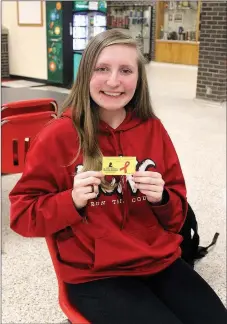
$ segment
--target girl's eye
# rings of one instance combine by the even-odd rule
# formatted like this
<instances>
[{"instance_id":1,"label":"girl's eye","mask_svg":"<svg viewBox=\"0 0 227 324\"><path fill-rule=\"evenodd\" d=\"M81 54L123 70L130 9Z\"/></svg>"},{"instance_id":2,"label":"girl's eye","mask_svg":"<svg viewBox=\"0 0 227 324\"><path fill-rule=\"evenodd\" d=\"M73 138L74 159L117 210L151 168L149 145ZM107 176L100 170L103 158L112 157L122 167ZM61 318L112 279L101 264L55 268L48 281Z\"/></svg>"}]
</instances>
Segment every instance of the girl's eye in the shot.
<instances>
[{"instance_id":1,"label":"girl's eye","mask_svg":"<svg viewBox=\"0 0 227 324\"><path fill-rule=\"evenodd\" d=\"M95 71L100 72L104 72L108 71L108 68L106 67L98 67L100 68L96 68Z\"/></svg>"},{"instance_id":2,"label":"girl's eye","mask_svg":"<svg viewBox=\"0 0 227 324\"><path fill-rule=\"evenodd\" d=\"M122 72L124 74L131 74L133 72L129 69L123 69Z\"/></svg>"}]
</instances>

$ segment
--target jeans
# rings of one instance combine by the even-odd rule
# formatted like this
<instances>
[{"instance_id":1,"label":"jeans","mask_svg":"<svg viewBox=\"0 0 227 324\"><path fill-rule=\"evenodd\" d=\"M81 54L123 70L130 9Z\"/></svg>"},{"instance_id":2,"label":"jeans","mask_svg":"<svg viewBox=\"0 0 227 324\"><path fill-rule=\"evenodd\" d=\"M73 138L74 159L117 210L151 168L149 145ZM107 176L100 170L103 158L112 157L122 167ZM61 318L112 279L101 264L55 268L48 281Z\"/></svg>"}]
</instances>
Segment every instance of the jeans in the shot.
<instances>
[{"instance_id":1,"label":"jeans","mask_svg":"<svg viewBox=\"0 0 227 324\"><path fill-rule=\"evenodd\" d=\"M80 284L68 284L68 291L70 300L84 317L93 324L198 324L227 324L227 314L226 309L218 297L212 289L200 276L200 275L181 259L177 259L174 263L164 270L154 275L143 277L117 277L89 282Z\"/></svg>"}]
</instances>

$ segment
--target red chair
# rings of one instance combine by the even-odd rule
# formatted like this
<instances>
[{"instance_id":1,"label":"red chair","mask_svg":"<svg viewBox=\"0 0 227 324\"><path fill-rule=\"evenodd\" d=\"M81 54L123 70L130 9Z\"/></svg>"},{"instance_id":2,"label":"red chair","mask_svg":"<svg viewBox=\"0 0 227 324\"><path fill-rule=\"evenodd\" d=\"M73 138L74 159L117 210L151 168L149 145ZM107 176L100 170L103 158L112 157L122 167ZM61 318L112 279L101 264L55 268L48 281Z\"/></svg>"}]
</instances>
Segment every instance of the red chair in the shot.
<instances>
[{"instance_id":1,"label":"red chair","mask_svg":"<svg viewBox=\"0 0 227 324\"><path fill-rule=\"evenodd\" d=\"M58 283L59 292L58 297L60 306L65 315L67 316L69 323L76 324L89 324L89 323L75 308L70 302L68 297L66 284L61 280L59 268L57 258L57 247L54 239L51 235L51 237L47 237L45 238L52 261L55 271Z\"/></svg>"},{"instance_id":2,"label":"red chair","mask_svg":"<svg viewBox=\"0 0 227 324\"><path fill-rule=\"evenodd\" d=\"M54 112L56 115L58 111L58 106L56 101L52 98L48 98L46 99L36 99L26 100L14 102L7 103L2 105L1 110L1 119L11 116L18 115L18 114L31 113L49 111Z\"/></svg>"},{"instance_id":3,"label":"red chair","mask_svg":"<svg viewBox=\"0 0 227 324\"><path fill-rule=\"evenodd\" d=\"M48 111L44 112L34 113L10 116L1 120L1 130L2 134L1 138L2 146L2 173L19 173L23 172L26 154L29 148L31 141L48 122L57 117L55 113Z\"/></svg>"}]
</instances>

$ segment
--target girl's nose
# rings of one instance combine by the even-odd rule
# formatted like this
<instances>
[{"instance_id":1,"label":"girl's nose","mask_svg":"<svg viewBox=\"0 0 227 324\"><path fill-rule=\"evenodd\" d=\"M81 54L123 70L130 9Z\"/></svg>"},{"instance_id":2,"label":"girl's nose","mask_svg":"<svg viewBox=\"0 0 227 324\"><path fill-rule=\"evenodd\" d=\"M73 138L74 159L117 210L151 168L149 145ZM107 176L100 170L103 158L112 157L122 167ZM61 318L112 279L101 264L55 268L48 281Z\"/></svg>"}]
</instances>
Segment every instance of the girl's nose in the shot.
<instances>
[{"instance_id":1,"label":"girl's nose","mask_svg":"<svg viewBox=\"0 0 227 324\"><path fill-rule=\"evenodd\" d=\"M115 87L120 85L120 81L117 73L113 72L108 76L107 83L107 85L111 87Z\"/></svg>"}]
</instances>

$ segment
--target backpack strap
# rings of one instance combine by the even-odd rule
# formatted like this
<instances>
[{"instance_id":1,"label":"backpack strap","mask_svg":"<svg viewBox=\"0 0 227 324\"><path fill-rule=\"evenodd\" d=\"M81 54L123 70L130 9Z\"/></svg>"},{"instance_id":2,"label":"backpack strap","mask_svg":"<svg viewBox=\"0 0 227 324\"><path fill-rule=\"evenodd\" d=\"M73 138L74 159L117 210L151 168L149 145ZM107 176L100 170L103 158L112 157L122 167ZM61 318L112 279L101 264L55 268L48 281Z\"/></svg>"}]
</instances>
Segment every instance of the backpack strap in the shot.
<instances>
[{"instance_id":1,"label":"backpack strap","mask_svg":"<svg viewBox=\"0 0 227 324\"><path fill-rule=\"evenodd\" d=\"M215 245L220 234L217 232L216 232L213 238L211 243L209 245L205 247L199 246L198 249L197 253L195 257L196 259L200 259L204 257L209 252L208 250L211 246Z\"/></svg>"},{"instance_id":2,"label":"backpack strap","mask_svg":"<svg viewBox=\"0 0 227 324\"><path fill-rule=\"evenodd\" d=\"M188 202L188 217L190 217L190 226L194 233L193 232L192 240L194 247L199 246L200 238L198 232L198 225L195 214L192 208Z\"/></svg>"}]
</instances>

